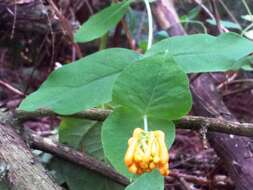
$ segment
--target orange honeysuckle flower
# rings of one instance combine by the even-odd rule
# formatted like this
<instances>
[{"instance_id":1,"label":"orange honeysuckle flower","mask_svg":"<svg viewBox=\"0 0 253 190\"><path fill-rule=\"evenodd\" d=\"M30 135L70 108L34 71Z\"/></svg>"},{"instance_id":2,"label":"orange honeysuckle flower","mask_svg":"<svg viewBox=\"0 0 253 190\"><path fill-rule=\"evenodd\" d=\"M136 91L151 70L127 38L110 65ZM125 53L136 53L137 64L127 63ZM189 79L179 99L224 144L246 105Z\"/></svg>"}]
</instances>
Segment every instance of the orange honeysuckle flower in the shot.
<instances>
[{"instance_id":1,"label":"orange honeysuckle flower","mask_svg":"<svg viewBox=\"0 0 253 190\"><path fill-rule=\"evenodd\" d=\"M125 164L128 168L129 172L139 175L145 172L150 172L154 169L158 169L162 176L166 176L169 174L169 170L168 166L169 156L165 141L165 136L163 132L159 130L155 131L145 131L140 128L136 128L133 133L133 136L129 139L128 144L128 148L126 152L124 160Z\"/></svg>"}]
</instances>

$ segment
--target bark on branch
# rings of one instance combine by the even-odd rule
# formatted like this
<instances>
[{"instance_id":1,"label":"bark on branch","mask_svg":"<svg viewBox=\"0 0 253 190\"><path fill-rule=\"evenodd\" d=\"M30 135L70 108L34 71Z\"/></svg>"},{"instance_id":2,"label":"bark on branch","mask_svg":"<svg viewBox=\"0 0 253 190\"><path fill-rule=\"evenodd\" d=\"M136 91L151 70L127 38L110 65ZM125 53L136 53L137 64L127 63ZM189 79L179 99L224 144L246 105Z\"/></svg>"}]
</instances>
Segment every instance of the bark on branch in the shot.
<instances>
[{"instance_id":1,"label":"bark on branch","mask_svg":"<svg viewBox=\"0 0 253 190\"><path fill-rule=\"evenodd\" d=\"M58 157L71 162L79 165L83 167L96 172L120 184L125 185L125 186L129 184L129 182L127 178L121 175L114 170L109 166L105 165L103 162L99 161L92 157L84 153L82 153L71 148L57 143L50 139L41 137L38 135L27 132L28 141L29 143L32 148L38 149L52 154Z\"/></svg>"},{"instance_id":2,"label":"bark on branch","mask_svg":"<svg viewBox=\"0 0 253 190\"><path fill-rule=\"evenodd\" d=\"M209 131L211 131L242 136L253 137L253 124L249 123L246 123L232 122L221 119L214 118L210 118L198 116L186 116L181 119L182 120L176 121L177 128L183 129L198 130L202 129L204 127ZM104 121L106 118L111 112L110 110L96 109L92 109L85 111L74 114L72 117L79 118L94 120L100 121ZM16 114L16 118L20 120L25 120L36 117L51 116L57 116L57 114L50 110L41 110L33 112L27 112L25 111L17 110L15 114Z\"/></svg>"},{"instance_id":3,"label":"bark on branch","mask_svg":"<svg viewBox=\"0 0 253 190\"><path fill-rule=\"evenodd\" d=\"M8 122L8 118L4 118L0 117L0 165L5 167L4 179L11 190L61 190L62 188L52 181L52 179L48 176L46 171L41 164L41 163L34 158L31 152L25 143L17 133L13 127L9 126L6 122Z\"/></svg>"}]
</instances>

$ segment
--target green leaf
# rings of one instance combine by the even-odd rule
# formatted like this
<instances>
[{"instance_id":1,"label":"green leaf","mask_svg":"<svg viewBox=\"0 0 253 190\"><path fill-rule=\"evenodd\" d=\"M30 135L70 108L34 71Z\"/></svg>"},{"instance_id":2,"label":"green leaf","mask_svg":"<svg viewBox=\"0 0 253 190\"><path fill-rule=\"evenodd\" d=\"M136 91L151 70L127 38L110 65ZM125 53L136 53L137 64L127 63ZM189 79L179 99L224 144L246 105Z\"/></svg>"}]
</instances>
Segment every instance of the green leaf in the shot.
<instances>
[{"instance_id":1,"label":"green leaf","mask_svg":"<svg viewBox=\"0 0 253 190\"><path fill-rule=\"evenodd\" d=\"M121 19L127 11L130 3L131 3L131 0L125 0L125 1L118 3L114 3L110 6L104 9L93 16L86 22L85 22L75 34L74 38L76 42L87 42L93 40L102 36L108 31L114 27Z\"/></svg>"},{"instance_id":2,"label":"green leaf","mask_svg":"<svg viewBox=\"0 0 253 190\"><path fill-rule=\"evenodd\" d=\"M192 102L191 99L191 94L189 88L189 83L186 74L181 70L171 57L160 55L145 58L126 68L117 79L113 88L113 103L126 107L137 112L141 115L146 115L150 117L172 120L177 119L188 113L191 107Z\"/></svg>"},{"instance_id":3,"label":"green leaf","mask_svg":"<svg viewBox=\"0 0 253 190\"><path fill-rule=\"evenodd\" d=\"M247 21L252 22L253 22L253 16L251 15L241 15L241 18Z\"/></svg>"},{"instance_id":4,"label":"green leaf","mask_svg":"<svg viewBox=\"0 0 253 190\"><path fill-rule=\"evenodd\" d=\"M101 122L98 122L81 119L71 118L64 118L61 122L59 132L59 139L61 143L67 144L77 149L87 153L95 157L100 160L104 160L104 155L102 147L101 138ZM83 190L87 189L102 190L120 190L124 188L122 186L94 172L84 168L80 168L80 167L58 159L54 159L50 165L51 169L57 170L58 177L60 173L60 175L68 185L71 190ZM98 184L94 186L95 183Z\"/></svg>"},{"instance_id":5,"label":"green leaf","mask_svg":"<svg viewBox=\"0 0 253 190\"><path fill-rule=\"evenodd\" d=\"M104 160L104 155L102 147L101 136L101 129L102 123L100 122L82 119L72 118L63 118L59 127L59 139L60 143L69 145L70 146L82 152L85 152L95 157L100 160Z\"/></svg>"},{"instance_id":6,"label":"green leaf","mask_svg":"<svg viewBox=\"0 0 253 190\"><path fill-rule=\"evenodd\" d=\"M183 22L188 22L196 19L199 14L201 10L201 7L197 7L199 6L195 7L189 11L186 15L180 16L180 20Z\"/></svg>"},{"instance_id":7,"label":"green leaf","mask_svg":"<svg viewBox=\"0 0 253 190\"><path fill-rule=\"evenodd\" d=\"M249 40L253 40L253 30L249 30L244 32L244 36L248 38Z\"/></svg>"},{"instance_id":8,"label":"green leaf","mask_svg":"<svg viewBox=\"0 0 253 190\"><path fill-rule=\"evenodd\" d=\"M94 125L98 122L82 119L73 118L69 118L65 117L67 118L62 118L61 121L59 128L59 139L60 143L69 145L70 146L76 149L80 149L81 142L83 138Z\"/></svg>"},{"instance_id":9,"label":"green leaf","mask_svg":"<svg viewBox=\"0 0 253 190\"><path fill-rule=\"evenodd\" d=\"M253 42L250 41L234 33L225 33L217 37L205 34L199 34L169 38L161 41L153 45L151 49L144 56L149 56L160 53L165 53L173 56L175 60L182 68L186 73L211 72L225 71L232 70L238 70L241 66L242 63L238 61L240 59L245 56L249 54L253 51Z\"/></svg>"},{"instance_id":10,"label":"green leaf","mask_svg":"<svg viewBox=\"0 0 253 190\"><path fill-rule=\"evenodd\" d=\"M127 168L124 163L124 156L128 146L127 144L128 140L132 135L134 129L138 127L143 129L143 116L135 112L126 109L122 108L116 108L112 114L107 118L103 125L102 130L102 140L104 151L106 156L118 172L128 177L133 177L133 175L128 172ZM150 130L161 130L165 133L166 137L166 142L169 148L174 141L175 135L175 126L170 120L152 118L148 118L148 125Z\"/></svg>"},{"instance_id":11,"label":"green leaf","mask_svg":"<svg viewBox=\"0 0 253 190\"><path fill-rule=\"evenodd\" d=\"M20 110L34 111L38 109L50 109L57 113L64 115L68 115L111 101L112 91L112 87L115 80L124 68L135 61L139 59L140 55L130 50L118 48L109 49L103 50L81 59L71 64L63 66L63 67L53 72L37 91L25 98L25 99L21 104L19 108Z\"/></svg>"},{"instance_id":12,"label":"green leaf","mask_svg":"<svg viewBox=\"0 0 253 190\"><path fill-rule=\"evenodd\" d=\"M9 189L5 183L6 182L0 181L0 190L9 190Z\"/></svg>"},{"instance_id":13,"label":"green leaf","mask_svg":"<svg viewBox=\"0 0 253 190\"><path fill-rule=\"evenodd\" d=\"M224 20L220 20L222 26L226 27L224 28L236 29L240 30L242 29L240 25L236 23L229 21ZM216 20L214 19L208 19L206 20L209 24L217 26L216 25Z\"/></svg>"},{"instance_id":14,"label":"green leaf","mask_svg":"<svg viewBox=\"0 0 253 190\"><path fill-rule=\"evenodd\" d=\"M240 60L238 60L242 63L242 67L241 68L246 71L253 71L253 64L252 66L253 60L253 56L251 55L246 57L245 57Z\"/></svg>"},{"instance_id":15,"label":"green leaf","mask_svg":"<svg viewBox=\"0 0 253 190\"><path fill-rule=\"evenodd\" d=\"M117 190L123 190L124 188L123 186L114 182L109 179L108 179L101 175L86 169L85 169L66 161L58 159L54 159L50 166L50 167L58 173L60 173L65 180L69 188L69 190Z\"/></svg>"},{"instance_id":16,"label":"green leaf","mask_svg":"<svg viewBox=\"0 0 253 190\"><path fill-rule=\"evenodd\" d=\"M90 129L82 139L81 142L81 151L84 151L93 156L97 158L98 160L105 161L105 158L102 146L101 137L102 124L101 122L97 122L97 124Z\"/></svg>"},{"instance_id":17,"label":"green leaf","mask_svg":"<svg viewBox=\"0 0 253 190\"><path fill-rule=\"evenodd\" d=\"M125 190L143 190L141 189L150 190L164 190L164 178L160 175L158 171L154 171L150 173L147 173L141 176L126 188Z\"/></svg>"}]
</instances>

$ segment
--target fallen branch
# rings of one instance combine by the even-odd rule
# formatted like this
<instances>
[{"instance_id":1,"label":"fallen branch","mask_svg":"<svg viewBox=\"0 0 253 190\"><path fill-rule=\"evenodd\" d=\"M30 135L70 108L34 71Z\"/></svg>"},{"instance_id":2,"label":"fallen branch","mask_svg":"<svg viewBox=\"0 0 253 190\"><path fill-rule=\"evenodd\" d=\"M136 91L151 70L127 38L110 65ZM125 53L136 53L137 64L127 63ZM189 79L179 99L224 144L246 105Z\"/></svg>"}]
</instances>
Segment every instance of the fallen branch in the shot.
<instances>
[{"instance_id":1,"label":"fallen branch","mask_svg":"<svg viewBox=\"0 0 253 190\"><path fill-rule=\"evenodd\" d=\"M48 138L44 138L38 135L33 133L28 132L26 133L28 142L32 148L38 149L52 154L57 157L78 165L93 171L113 180L113 181L123 185L123 186L127 186L129 184L129 180L124 176L118 173L112 168L106 165L103 162L99 161L85 153L82 153L71 148L53 141L53 140ZM176 177L180 177L187 181L198 185L207 186L212 182L205 177L197 176L182 173L176 170L170 170L170 176L166 177L169 181L173 180L172 178ZM223 186L227 186L227 185L231 186L233 185L230 179L225 176L221 177L218 176L216 180L216 177L213 183L215 186L219 186L219 184L223 184Z\"/></svg>"},{"instance_id":2,"label":"fallen branch","mask_svg":"<svg viewBox=\"0 0 253 190\"><path fill-rule=\"evenodd\" d=\"M40 136L33 133L28 132L26 134L28 141L28 142L32 148L38 149L52 154L63 159L79 165L83 167L96 172L120 184L125 185L125 186L129 184L129 182L127 178L118 173L109 166L105 165L103 162L99 161L92 157L84 153L82 153L71 148L53 141L52 139L40 137Z\"/></svg>"},{"instance_id":3,"label":"fallen branch","mask_svg":"<svg viewBox=\"0 0 253 190\"><path fill-rule=\"evenodd\" d=\"M178 128L182 129L199 130L203 128L205 128L209 131L211 131L223 133L240 136L253 137L253 124L249 123L243 123L226 121L221 119L214 118L210 118L198 116L185 116L180 120L175 122L177 127ZM104 121L111 112L110 110L96 109L91 109L89 110L77 113L73 115L70 117L89 119L91 120ZM61 116L50 110L41 110L33 112L28 112L20 110L17 110L15 114L16 118L20 120L26 120L31 118L47 116Z\"/></svg>"},{"instance_id":4,"label":"fallen branch","mask_svg":"<svg viewBox=\"0 0 253 190\"><path fill-rule=\"evenodd\" d=\"M3 118L2 112L0 112L0 159L1 175L1 179L5 179L6 183L11 190L61 190L62 188L55 183L54 183L45 170L40 162L36 160L27 146L20 136L16 133L15 129L6 123L9 121L7 117Z\"/></svg>"}]
</instances>

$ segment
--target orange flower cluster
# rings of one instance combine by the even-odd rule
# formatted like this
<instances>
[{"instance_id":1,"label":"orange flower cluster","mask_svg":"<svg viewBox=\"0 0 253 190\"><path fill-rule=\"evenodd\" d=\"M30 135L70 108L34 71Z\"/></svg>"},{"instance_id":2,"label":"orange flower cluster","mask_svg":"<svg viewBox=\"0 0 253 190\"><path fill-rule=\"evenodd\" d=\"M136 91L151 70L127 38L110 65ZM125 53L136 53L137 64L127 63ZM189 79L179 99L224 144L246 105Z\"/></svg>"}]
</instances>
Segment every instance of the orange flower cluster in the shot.
<instances>
[{"instance_id":1,"label":"orange flower cluster","mask_svg":"<svg viewBox=\"0 0 253 190\"><path fill-rule=\"evenodd\" d=\"M150 172L156 168L160 171L161 175L166 176L169 174L169 170L168 165L169 157L168 150L165 143L165 136L163 132L159 130L155 131L145 131L140 128L136 128L133 133L133 137L130 138L128 142L128 148L124 160L125 163L128 168L129 172L139 175L145 172Z\"/></svg>"}]
</instances>

